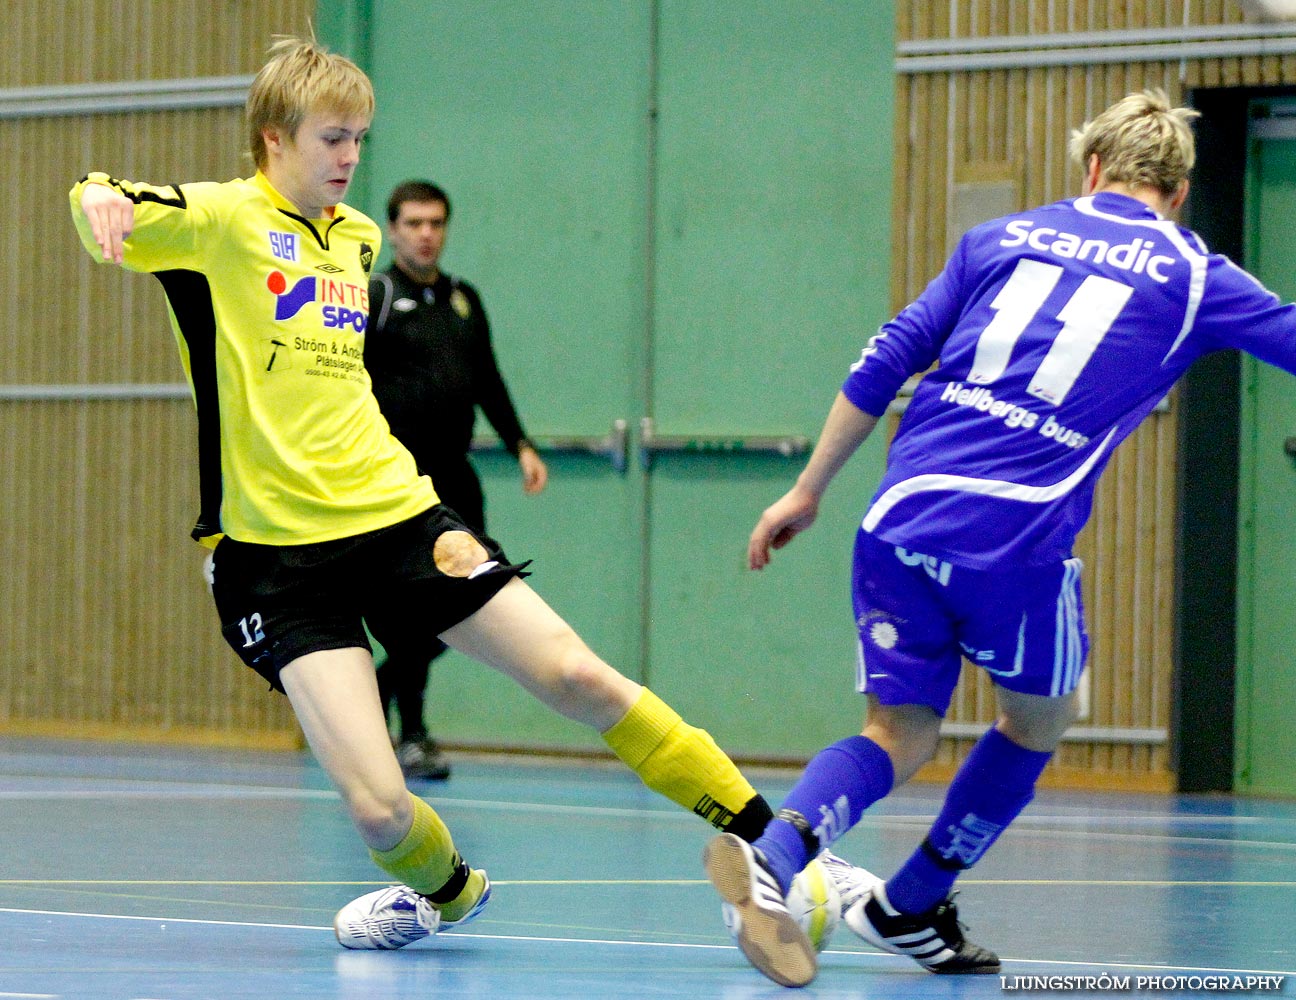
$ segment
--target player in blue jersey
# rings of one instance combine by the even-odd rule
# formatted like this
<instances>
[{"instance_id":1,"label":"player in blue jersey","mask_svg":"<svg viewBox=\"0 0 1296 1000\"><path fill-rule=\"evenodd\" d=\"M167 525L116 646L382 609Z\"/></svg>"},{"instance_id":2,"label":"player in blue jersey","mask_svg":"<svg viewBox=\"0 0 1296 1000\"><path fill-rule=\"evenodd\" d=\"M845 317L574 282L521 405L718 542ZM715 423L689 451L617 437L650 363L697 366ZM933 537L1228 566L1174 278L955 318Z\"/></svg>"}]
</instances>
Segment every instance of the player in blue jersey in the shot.
<instances>
[{"instance_id":1,"label":"player in blue jersey","mask_svg":"<svg viewBox=\"0 0 1296 1000\"><path fill-rule=\"evenodd\" d=\"M1075 692L1088 649L1073 540L1089 516L1094 486L1109 457L1196 358L1218 349L1237 348L1296 373L1296 310L1170 218L1185 200L1194 154L1190 109L1172 108L1160 91L1129 95L1073 134L1071 152L1084 170L1083 195L980 225L964 236L940 275L867 345L832 406L820 440L794 487L764 512L750 537L748 560L754 570L814 522L822 495L840 468L868 436L907 377L926 371L900 424L883 479L856 535L852 601L859 635L858 689L868 696L865 728L817 754L765 833L750 846L721 834L707 846L706 865L713 882L740 916L736 937L750 961L773 979L804 961L805 947L782 903L795 873L856 823L864 809L904 783L933 756L963 657L992 675L998 695L998 718L961 766L924 841L897 872L847 911L844 921L866 941L941 973L997 972L998 956L963 937L951 889L1031 800L1038 778L1075 715Z\"/></svg>"}]
</instances>

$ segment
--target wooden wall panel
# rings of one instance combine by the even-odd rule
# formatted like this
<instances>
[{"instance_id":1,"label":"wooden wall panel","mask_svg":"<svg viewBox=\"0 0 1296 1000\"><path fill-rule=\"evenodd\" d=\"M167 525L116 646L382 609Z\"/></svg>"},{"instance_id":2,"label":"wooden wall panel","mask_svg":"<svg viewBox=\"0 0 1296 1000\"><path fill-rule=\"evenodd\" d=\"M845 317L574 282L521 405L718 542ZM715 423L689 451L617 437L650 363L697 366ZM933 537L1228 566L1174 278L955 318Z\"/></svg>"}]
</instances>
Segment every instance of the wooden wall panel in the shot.
<instances>
[{"instance_id":1,"label":"wooden wall panel","mask_svg":"<svg viewBox=\"0 0 1296 1000\"><path fill-rule=\"evenodd\" d=\"M302 0L224 0L220 4L201 0L74 0L53 4L5 2L0 29L5 59L0 61L0 88L51 86L97 82L194 78L252 73L260 66L273 35L306 32L316 4Z\"/></svg>"},{"instance_id":2,"label":"wooden wall panel","mask_svg":"<svg viewBox=\"0 0 1296 1000\"><path fill-rule=\"evenodd\" d=\"M1138 31L1242 23L1243 14L1234 0L1025 0L920 0L897 4L896 155L892 273L893 304L897 309L912 299L939 270L954 239L951 222L971 180L1013 185L1022 208L1078 194L1081 174L1066 151L1071 130L1130 91L1159 86L1178 104L1194 86L1296 84L1296 55L1275 54L1217 57L1208 55L1122 61L1039 58L1035 52L1015 65L970 69L952 62L948 68L905 71L908 43L925 42L924 54L941 40L994 39L1001 50L1029 35L1040 39L1041 51L1067 33L1121 32L1088 44L1099 49L1137 43ZM1089 663L1088 715L1078 725L1099 730L1103 738L1065 743L1045 779L1054 783L1169 788L1174 783L1168 744L1115 739L1112 730L1164 731L1170 728L1173 659L1176 498L1176 414L1173 394L1166 409L1153 415L1118 451L1097 488L1092 521L1077 541L1077 554L1085 561L1084 596L1093 645ZM947 721L960 733L994 720L993 689L984 676L967 669ZM973 739L962 735L945 739L928 776L941 778L957 767Z\"/></svg>"},{"instance_id":3,"label":"wooden wall panel","mask_svg":"<svg viewBox=\"0 0 1296 1000\"><path fill-rule=\"evenodd\" d=\"M0 560L9 569L0 581L0 732L270 746L298 746L301 738L285 699L274 694L224 644L201 571L202 552L187 536L197 511L195 421L188 399L23 400L8 396L0 401ZM7 322L0 331L5 386L173 385L183 381L161 289L154 279L97 264L82 250L71 223L67 191L90 168L160 182L220 179L251 173L241 108L0 118L0 139L13 154L0 162L0 287L7 289ZM185 0L77 0L62 5L8 4L4 22L0 85L10 99L43 87L83 83L241 76L255 72L274 34L305 31L316 4L302 0L214 4Z\"/></svg>"},{"instance_id":4,"label":"wooden wall panel","mask_svg":"<svg viewBox=\"0 0 1296 1000\"><path fill-rule=\"evenodd\" d=\"M194 421L190 402L182 400L124 401L0 403L6 489L0 490L0 519L23 528L0 535L0 559L13 569L0 593L0 615L9 625L0 636L0 654L8 667L0 676L0 730L27 732L150 735L185 741L224 741L268 745L296 742L280 699L265 697L265 687L219 639L215 613L200 574L201 551L183 535L192 518Z\"/></svg>"},{"instance_id":5,"label":"wooden wall panel","mask_svg":"<svg viewBox=\"0 0 1296 1000\"><path fill-rule=\"evenodd\" d=\"M151 278L126 274L115 267L98 264L82 250L70 216L68 189L91 168L104 169L118 176L166 182L230 177L248 173L250 164L242 161L243 127L241 109L222 109L0 120L0 140L24 154L0 165L6 211L20 223L5 230L6 252L0 262L14 295L15 322L0 328L0 348L11 361L4 382L47 384L178 382L182 376L158 283Z\"/></svg>"}]
</instances>

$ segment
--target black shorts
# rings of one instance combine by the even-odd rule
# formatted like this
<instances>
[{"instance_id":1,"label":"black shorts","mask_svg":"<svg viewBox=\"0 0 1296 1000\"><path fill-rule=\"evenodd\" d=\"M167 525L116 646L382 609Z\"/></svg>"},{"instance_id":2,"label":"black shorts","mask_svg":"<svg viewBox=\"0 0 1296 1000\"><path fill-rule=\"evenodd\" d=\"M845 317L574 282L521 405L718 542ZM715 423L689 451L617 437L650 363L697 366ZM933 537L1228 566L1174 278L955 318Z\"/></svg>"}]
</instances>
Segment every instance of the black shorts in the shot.
<instances>
[{"instance_id":1,"label":"black shorts","mask_svg":"<svg viewBox=\"0 0 1296 1000\"><path fill-rule=\"evenodd\" d=\"M212 587L224 637L242 660L281 692L280 670L295 659L313 651L354 647L371 648L363 625L366 621L379 643L398 645L423 642L471 616L529 564L510 565L498 543L465 527L448 508L438 505L407 521L352 537L312 544L283 546L239 542L227 537L218 544L212 560Z\"/></svg>"}]
</instances>

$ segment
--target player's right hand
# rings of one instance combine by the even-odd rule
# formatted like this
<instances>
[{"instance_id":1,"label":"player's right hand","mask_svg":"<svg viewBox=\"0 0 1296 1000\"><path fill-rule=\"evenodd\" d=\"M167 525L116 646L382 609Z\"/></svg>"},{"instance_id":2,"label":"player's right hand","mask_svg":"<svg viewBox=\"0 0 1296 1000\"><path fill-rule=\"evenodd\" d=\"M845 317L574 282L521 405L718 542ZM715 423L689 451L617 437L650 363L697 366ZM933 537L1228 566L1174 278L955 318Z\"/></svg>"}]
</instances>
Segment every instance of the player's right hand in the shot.
<instances>
[{"instance_id":1,"label":"player's right hand","mask_svg":"<svg viewBox=\"0 0 1296 1000\"><path fill-rule=\"evenodd\" d=\"M763 512L749 539L748 556L748 567L753 570L763 569L770 561L772 548L777 549L785 546L798 534L811 526L817 517L819 499L795 487Z\"/></svg>"},{"instance_id":2,"label":"player's right hand","mask_svg":"<svg viewBox=\"0 0 1296 1000\"><path fill-rule=\"evenodd\" d=\"M102 252L104 260L122 265L124 258L123 244L133 231L134 203L116 190L103 184L90 183L85 186L81 198L81 208L90 225L95 240Z\"/></svg>"}]
</instances>

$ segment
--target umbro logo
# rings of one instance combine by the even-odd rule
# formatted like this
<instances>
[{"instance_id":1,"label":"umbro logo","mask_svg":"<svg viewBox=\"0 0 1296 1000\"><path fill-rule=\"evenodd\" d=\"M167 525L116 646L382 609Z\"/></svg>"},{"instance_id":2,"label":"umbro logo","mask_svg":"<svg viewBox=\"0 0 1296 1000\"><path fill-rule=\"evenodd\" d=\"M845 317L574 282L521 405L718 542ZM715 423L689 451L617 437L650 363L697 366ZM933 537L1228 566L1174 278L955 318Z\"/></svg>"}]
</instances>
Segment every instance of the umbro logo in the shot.
<instances>
[{"instance_id":1,"label":"umbro logo","mask_svg":"<svg viewBox=\"0 0 1296 1000\"><path fill-rule=\"evenodd\" d=\"M317 265L315 269L331 274L341 273L343 269L330 263L325 263Z\"/></svg>"}]
</instances>

